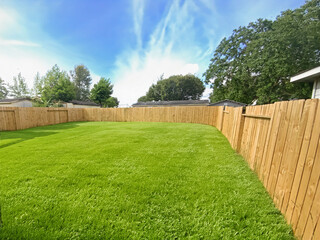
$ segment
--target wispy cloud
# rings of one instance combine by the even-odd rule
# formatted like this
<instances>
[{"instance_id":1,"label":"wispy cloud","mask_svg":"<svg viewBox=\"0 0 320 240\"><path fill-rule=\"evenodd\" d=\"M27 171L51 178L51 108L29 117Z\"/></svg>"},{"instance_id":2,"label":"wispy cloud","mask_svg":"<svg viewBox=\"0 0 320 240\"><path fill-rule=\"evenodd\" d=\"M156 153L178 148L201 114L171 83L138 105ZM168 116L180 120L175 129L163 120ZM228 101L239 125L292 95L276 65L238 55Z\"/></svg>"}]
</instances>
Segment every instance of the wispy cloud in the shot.
<instances>
[{"instance_id":1,"label":"wispy cloud","mask_svg":"<svg viewBox=\"0 0 320 240\"><path fill-rule=\"evenodd\" d=\"M202 43L198 39L197 34L198 34L194 16L202 13L193 0L186 0L181 5L180 1L173 1L166 13L156 26L154 30L149 37L149 41L143 49L125 49L122 54L117 57L116 67L113 73L114 87L114 93L120 100L120 104L129 105L137 101L138 98L146 93L151 84L156 82L163 73L165 77L177 74L195 74L201 77L202 72L207 66L211 53L207 52L207 47L203 48Z\"/></svg>"},{"instance_id":2,"label":"wispy cloud","mask_svg":"<svg viewBox=\"0 0 320 240\"><path fill-rule=\"evenodd\" d=\"M46 36L46 33L41 29L40 22L33 22L23 15L23 11L9 7L0 5L0 77L8 83L13 84L13 77L18 75L21 71L22 76L25 77L28 87L32 88L34 77L38 71L43 76L54 64L58 64L63 69L68 71L72 69L74 65L81 62L80 58L74 57L77 54L70 51L70 50L62 46L53 39ZM92 72L94 82L98 81L99 77ZM69 57L66 57L61 55L62 52Z\"/></svg>"},{"instance_id":3,"label":"wispy cloud","mask_svg":"<svg viewBox=\"0 0 320 240\"><path fill-rule=\"evenodd\" d=\"M11 39L1 39L0 37L0 45L5 46L16 46L33 47L40 47L40 44L35 43L26 41L15 40Z\"/></svg>"},{"instance_id":4,"label":"wispy cloud","mask_svg":"<svg viewBox=\"0 0 320 240\"><path fill-rule=\"evenodd\" d=\"M140 48L142 45L142 33L144 10L144 0L133 0L133 9L132 7L133 13L134 32L135 33L137 41L138 48Z\"/></svg>"}]
</instances>

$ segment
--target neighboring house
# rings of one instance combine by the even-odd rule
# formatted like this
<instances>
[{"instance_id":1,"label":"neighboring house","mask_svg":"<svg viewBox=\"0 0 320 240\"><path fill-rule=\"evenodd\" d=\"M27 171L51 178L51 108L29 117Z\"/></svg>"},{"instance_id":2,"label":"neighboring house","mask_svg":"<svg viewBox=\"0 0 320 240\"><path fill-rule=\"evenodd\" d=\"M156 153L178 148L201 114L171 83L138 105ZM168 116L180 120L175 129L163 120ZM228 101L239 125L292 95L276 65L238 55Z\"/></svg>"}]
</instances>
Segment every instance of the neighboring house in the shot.
<instances>
[{"instance_id":1,"label":"neighboring house","mask_svg":"<svg viewBox=\"0 0 320 240\"><path fill-rule=\"evenodd\" d=\"M246 104L244 103L237 102L232 100L227 99L217 102L208 104L210 105L208 106L226 106L237 107L246 106Z\"/></svg>"},{"instance_id":2,"label":"neighboring house","mask_svg":"<svg viewBox=\"0 0 320 240\"><path fill-rule=\"evenodd\" d=\"M15 98L13 99L0 99L0 107L32 107L32 103L31 99L27 98Z\"/></svg>"},{"instance_id":3,"label":"neighboring house","mask_svg":"<svg viewBox=\"0 0 320 240\"><path fill-rule=\"evenodd\" d=\"M89 101L84 101L72 100L72 101L65 103L63 103L63 107L72 108L100 108L100 105L97 104L93 102Z\"/></svg>"},{"instance_id":4,"label":"neighboring house","mask_svg":"<svg viewBox=\"0 0 320 240\"><path fill-rule=\"evenodd\" d=\"M311 98L320 98L320 66L304 72L303 72L290 78L290 82L313 82L313 89Z\"/></svg>"},{"instance_id":5,"label":"neighboring house","mask_svg":"<svg viewBox=\"0 0 320 240\"><path fill-rule=\"evenodd\" d=\"M158 101L140 102L136 103L131 106L133 107L165 107L184 106L208 106L209 102L209 100L178 100L176 101Z\"/></svg>"}]
</instances>

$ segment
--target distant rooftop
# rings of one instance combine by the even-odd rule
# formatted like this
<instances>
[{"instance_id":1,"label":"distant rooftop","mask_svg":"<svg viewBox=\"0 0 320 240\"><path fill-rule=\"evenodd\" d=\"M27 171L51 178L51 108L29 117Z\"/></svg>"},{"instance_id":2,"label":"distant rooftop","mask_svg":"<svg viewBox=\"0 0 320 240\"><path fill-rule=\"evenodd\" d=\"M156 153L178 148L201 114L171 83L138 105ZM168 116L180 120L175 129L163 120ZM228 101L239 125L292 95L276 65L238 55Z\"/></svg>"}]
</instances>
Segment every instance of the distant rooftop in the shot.
<instances>
[{"instance_id":1,"label":"distant rooftop","mask_svg":"<svg viewBox=\"0 0 320 240\"><path fill-rule=\"evenodd\" d=\"M68 102L71 103L75 105L82 105L95 106L99 106L99 105L91 101L85 101L73 100Z\"/></svg>"},{"instance_id":2,"label":"distant rooftop","mask_svg":"<svg viewBox=\"0 0 320 240\"><path fill-rule=\"evenodd\" d=\"M27 98L19 98L5 99L0 99L0 102L3 103L10 103L22 101L29 100L29 101L32 99L25 97Z\"/></svg>"},{"instance_id":3,"label":"distant rooftop","mask_svg":"<svg viewBox=\"0 0 320 240\"><path fill-rule=\"evenodd\" d=\"M157 101L139 102L132 105L134 107L153 106L184 106L189 105L193 106L200 105L200 106L207 105L209 104L209 100L178 100L174 101Z\"/></svg>"},{"instance_id":4,"label":"distant rooftop","mask_svg":"<svg viewBox=\"0 0 320 240\"><path fill-rule=\"evenodd\" d=\"M246 106L246 104L244 103L239 102L227 99L213 103L210 103L209 106L231 106L235 107L242 106Z\"/></svg>"}]
</instances>

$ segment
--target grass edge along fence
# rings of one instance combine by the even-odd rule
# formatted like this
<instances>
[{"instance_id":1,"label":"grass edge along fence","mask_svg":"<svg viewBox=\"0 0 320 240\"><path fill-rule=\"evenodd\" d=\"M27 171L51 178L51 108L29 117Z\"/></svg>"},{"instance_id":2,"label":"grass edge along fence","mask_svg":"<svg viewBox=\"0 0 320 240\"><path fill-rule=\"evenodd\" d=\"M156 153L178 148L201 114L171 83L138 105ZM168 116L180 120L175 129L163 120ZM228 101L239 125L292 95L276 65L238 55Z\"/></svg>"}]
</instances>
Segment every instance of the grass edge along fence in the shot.
<instances>
[{"instance_id":1,"label":"grass edge along fence","mask_svg":"<svg viewBox=\"0 0 320 240\"><path fill-rule=\"evenodd\" d=\"M73 121L129 121L164 122L197 123L211 125L216 127L226 136L232 147L245 158L251 169L255 171L272 198L276 206L285 217L288 223L292 225L295 235L301 239L320 239L320 100L316 99L277 102L273 104L247 107L244 114L242 107L237 108L229 107L212 107L206 106L188 107L127 108L111 109L89 108L85 109L55 108L0 108L0 130L15 130Z\"/></svg>"}]
</instances>

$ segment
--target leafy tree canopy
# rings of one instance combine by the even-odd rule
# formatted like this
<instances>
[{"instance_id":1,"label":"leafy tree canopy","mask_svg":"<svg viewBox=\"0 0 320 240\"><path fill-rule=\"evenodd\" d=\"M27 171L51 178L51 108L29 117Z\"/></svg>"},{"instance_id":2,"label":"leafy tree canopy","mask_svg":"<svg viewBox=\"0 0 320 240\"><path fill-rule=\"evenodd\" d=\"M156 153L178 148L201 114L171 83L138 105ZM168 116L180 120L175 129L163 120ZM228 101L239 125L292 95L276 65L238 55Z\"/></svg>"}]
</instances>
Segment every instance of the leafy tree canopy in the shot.
<instances>
[{"instance_id":1,"label":"leafy tree canopy","mask_svg":"<svg viewBox=\"0 0 320 240\"><path fill-rule=\"evenodd\" d=\"M109 97L106 101L104 105L104 107L112 108L117 107L118 107L119 103L118 99L115 97Z\"/></svg>"},{"instance_id":2,"label":"leafy tree canopy","mask_svg":"<svg viewBox=\"0 0 320 240\"><path fill-rule=\"evenodd\" d=\"M0 78L0 99L5 99L7 97L8 93L8 91L5 83L3 79Z\"/></svg>"},{"instance_id":3,"label":"leafy tree canopy","mask_svg":"<svg viewBox=\"0 0 320 240\"><path fill-rule=\"evenodd\" d=\"M70 80L70 79L66 71L64 71L60 70L58 66L54 65L51 70L49 70L46 74L43 79L43 87L41 97L44 102L69 101L75 98L75 91L74 86Z\"/></svg>"},{"instance_id":4,"label":"leafy tree canopy","mask_svg":"<svg viewBox=\"0 0 320 240\"><path fill-rule=\"evenodd\" d=\"M211 97L211 101L217 101L225 99L231 99L246 103L251 103L256 100L259 104L270 103L281 100L286 100L296 98L309 98L311 94L311 86L307 83L290 83L289 78L294 75L302 71L318 66L320 62L320 0L307 1L302 7L295 10L288 10L284 12L274 21L259 19L245 27L240 27L232 32L234 33L228 38L223 39L215 51L208 68L204 75L206 79L206 83L210 83L213 90Z\"/></svg>"},{"instance_id":5,"label":"leafy tree canopy","mask_svg":"<svg viewBox=\"0 0 320 240\"><path fill-rule=\"evenodd\" d=\"M13 85L9 86L10 94L9 94L11 97L20 98L29 96L30 92L29 92L24 76L23 78L20 72L18 75L19 76L13 77Z\"/></svg>"},{"instance_id":6,"label":"leafy tree canopy","mask_svg":"<svg viewBox=\"0 0 320 240\"><path fill-rule=\"evenodd\" d=\"M91 90L90 99L98 104L102 107L107 105L107 101L110 97L113 92L113 86L110 81L110 79L107 79L103 77L102 76L97 84L94 84L94 86Z\"/></svg>"},{"instance_id":7,"label":"leafy tree canopy","mask_svg":"<svg viewBox=\"0 0 320 240\"><path fill-rule=\"evenodd\" d=\"M77 65L79 66L75 66L74 70L70 72L75 86L75 95L76 93L75 99L78 100L86 101L87 100L90 98L90 87L92 80L88 68L83 65Z\"/></svg>"},{"instance_id":8,"label":"leafy tree canopy","mask_svg":"<svg viewBox=\"0 0 320 240\"><path fill-rule=\"evenodd\" d=\"M37 98L41 97L41 94L43 90L44 80L45 79L41 77L38 71L34 79L33 87L32 92L33 92L33 96Z\"/></svg>"},{"instance_id":9,"label":"leafy tree canopy","mask_svg":"<svg viewBox=\"0 0 320 240\"><path fill-rule=\"evenodd\" d=\"M189 74L184 76L182 75L175 75L170 77L166 79L160 79L156 84L152 84L145 96L140 97L138 100L139 102L146 101L156 101L163 100L161 101L182 100L187 100L191 99L195 100L200 99L205 89L203 82L197 77L193 75Z\"/></svg>"}]
</instances>

